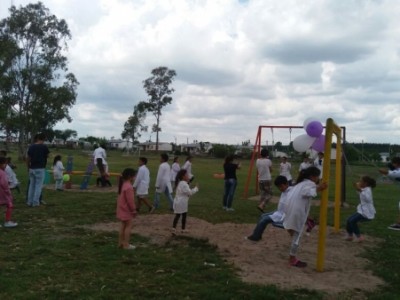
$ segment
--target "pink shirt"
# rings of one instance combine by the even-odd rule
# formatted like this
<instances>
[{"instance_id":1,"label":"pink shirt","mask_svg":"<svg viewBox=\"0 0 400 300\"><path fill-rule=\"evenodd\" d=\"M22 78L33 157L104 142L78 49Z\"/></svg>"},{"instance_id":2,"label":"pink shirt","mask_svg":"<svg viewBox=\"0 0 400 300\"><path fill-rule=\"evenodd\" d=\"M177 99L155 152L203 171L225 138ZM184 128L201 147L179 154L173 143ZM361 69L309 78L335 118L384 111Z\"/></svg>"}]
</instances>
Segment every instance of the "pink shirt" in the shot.
<instances>
[{"instance_id":1,"label":"pink shirt","mask_svg":"<svg viewBox=\"0 0 400 300\"><path fill-rule=\"evenodd\" d=\"M9 187L8 181L8 177L5 171L1 169L0 170L0 205L7 205L12 207L13 198Z\"/></svg>"},{"instance_id":2,"label":"pink shirt","mask_svg":"<svg viewBox=\"0 0 400 300\"><path fill-rule=\"evenodd\" d=\"M121 191L122 192L118 195L117 204L116 215L119 220L123 221L127 221L132 220L136 213L136 210L134 198L134 191L132 185L130 181L125 181L122 186Z\"/></svg>"}]
</instances>

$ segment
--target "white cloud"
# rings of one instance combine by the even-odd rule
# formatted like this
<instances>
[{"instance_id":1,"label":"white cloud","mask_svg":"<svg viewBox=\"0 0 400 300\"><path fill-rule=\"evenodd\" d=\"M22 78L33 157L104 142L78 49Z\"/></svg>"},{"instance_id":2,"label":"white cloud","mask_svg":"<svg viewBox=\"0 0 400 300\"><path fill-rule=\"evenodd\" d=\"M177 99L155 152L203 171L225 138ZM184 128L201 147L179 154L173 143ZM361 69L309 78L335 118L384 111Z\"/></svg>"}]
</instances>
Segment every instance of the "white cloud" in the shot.
<instances>
[{"instance_id":1,"label":"white cloud","mask_svg":"<svg viewBox=\"0 0 400 300\"><path fill-rule=\"evenodd\" d=\"M339 1L253 0L248 1L226 0L156 0L152 1L138 0L42 0L52 13L68 22L73 37L69 44L69 68L80 82L77 103L71 111L72 123L61 122L57 127L76 129L80 136L92 135L96 136L119 137L125 122L137 102L147 99L141 83L151 75L151 70L159 66L166 66L177 71L173 101L163 112L161 123L161 140L183 142L195 140L236 143L249 139L254 141L258 125L301 125L306 118L314 116L323 121L331 117L341 126L346 126L347 140L354 141L398 143L400 124L398 102L400 95L400 53L398 45L400 3L389 1ZM289 141L288 130L275 130L273 140ZM5 16L6 5L0 2L0 16ZM149 114L145 122L150 125L154 122L154 117ZM28 0L14 0L15 5L26 4ZM294 130L291 137L302 134L302 130ZM143 133L143 139L148 139L151 133ZM271 133L263 140L272 140Z\"/></svg>"}]
</instances>

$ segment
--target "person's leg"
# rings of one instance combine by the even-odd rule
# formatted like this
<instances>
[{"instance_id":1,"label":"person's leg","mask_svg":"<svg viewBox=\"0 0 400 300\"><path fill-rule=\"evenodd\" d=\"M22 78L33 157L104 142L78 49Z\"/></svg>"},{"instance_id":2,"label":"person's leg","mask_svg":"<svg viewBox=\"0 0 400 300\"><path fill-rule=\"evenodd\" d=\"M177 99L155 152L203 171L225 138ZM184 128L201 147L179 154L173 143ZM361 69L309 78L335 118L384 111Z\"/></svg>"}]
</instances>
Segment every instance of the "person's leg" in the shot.
<instances>
[{"instance_id":1,"label":"person's leg","mask_svg":"<svg viewBox=\"0 0 400 300\"><path fill-rule=\"evenodd\" d=\"M187 231L186 230L185 227L186 229L186 225L187 213L182 213L182 227L181 227L183 232Z\"/></svg>"},{"instance_id":2,"label":"person's leg","mask_svg":"<svg viewBox=\"0 0 400 300\"><path fill-rule=\"evenodd\" d=\"M158 209L160 200L160 194L159 192L155 192L153 206L156 209Z\"/></svg>"},{"instance_id":3,"label":"person's leg","mask_svg":"<svg viewBox=\"0 0 400 300\"><path fill-rule=\"evenodd\" d=\"M228 180L224 180L224 186L223 203L223 209L226 209L227 207L228 195L230 187L230 181Z\"/></svg>"},{"instance_id":4,"label":"person's leg","mask_svg":"<svg viewBox=\"0 0 400 300\"><path fill-rule=\"evenodd\" d=\"M34 185L32 184L33 176L34 176L33 171L32 169L29 169L29 178L28 182L26 198L27 198L27 205L32 206L33 202L34 189Z\"/></svg>"},{"instance_id":5,"label":"person's leg","mask_svg":"<svg viewBox=\"0 0 400 300\"><path fill-rule=\"evenodd\" d=\"M124 230L124 239L125 249L129 249L132 248L129 242L130 242L131 230L132 230L133 220L129 220L125 222L127 223L126 224Z\"/></svg>"},{"instance_id":6,"label":"person's leg","mask_svg":"<svg viewBox=\"0 0 400 300\"><path fill-rule=\"evenodd\" d=\"M166 196L168 200L170 209L171 211L173 208L173 200L172 195L169 191L167 187L166 186L164 193Z\"/></svg>"},{"instance_id":7,"label":"person's leg","mask_svg":"<svg viewBox=\"0 0 400 300\"><path fill-rule=\"evenodd\" d=\"M262 214L254 230L253 231L252 235L251 235L247 237L248 239L253 241L257 241L261 240L263 232L264 232L268 224L272 223L273 221L270 217L271 213L272 212L268 213Z\"/></svg>"},{"instance_id":8,"label":"person's leg","mask_svg":"<svg viewBox=\"0 0 400 300\"><path fill-rule=\"evenodd\" d=\"M142 196L141 201L143 203L148 207L149 211L151 211L153 207L149 202L147 198L147 196Z\"/></svg>"},{"instance_id":9,"label":"person's leg","mask_svg":"<svg viewBox=\"0 0 400 300\"><path fill-rule=\"evenodd\" d=\"M265 204L266 200L266 192L264 182L266 181L259 181L258 184L260 196L258 208L260 209L258 210L264 211Z\"/></svg>"},{"instance_id":10,"label":"person's leg","mask_svg":"<svg viewBox=\"0 0 400 300\"><path fill-rule=\"evenodd\" d=\"M307 265L306 263L301 261L297 259L297 254L299 246L301 235L302 234L298 232L293 230L289 230L290 235L291 233L292 239L289 256L289 263L291 266L302 267L306 267Z\"/></svg>"},{"instance_id":11,"label":"person's leg","mask_svg":"<svg viewBox=\"0 0 400 300\"><path fill-rule=\"evenodd\" d=\"M181 214L177 214L179 213L175 214L175 216L173 222L173 229L175 229L180 218Z\"/></svg>"},{"instance_id":12,"label":"person's leg","mask_svg":"<svg viewBox=\"0 0 400 300\"><path fill-rule=\"evenodd\" d=\"M119 234L118 247L120 248L124 248L124 239L125 225L126 227L125 221L121 221L120 225Z\"/></svg>"},{"instance_id":13,"label":"person's leg","mask_svg":"<svg viewBox=\"0 0 400 300\"><path fill-rule=\"evenodd\" d=\"M360 230L358 224L360 222L365 222L369 220L360 214L358 214L355 218L353 228L354 233L357 238L360 239L361 235Z\"/></svg>"},{"instance_id":14,"label":"person's leg","mask_svg":"<svg viewBox=\"0 0 400 300\"><path fill-rule=\"evenodd\" d=\"M355 227L357 227L356 223L358 222L358 213L355 213L348 218L346 222L346 230L348 235L346 238L346 240L350 241L353 239L353 235L355 232Z\"/></svg>"},{"instance_id":15,"label":"person's leg","mask_svg":"<svg viewBox=\"0 0 400 300\"><path fill-rule=\"evenodd\" d=\"M43 184L45 173L45 169L34 169L33 171L34 175L33 179L30 184L34 186L34 192L33 197L32 206L39 206L40 204L40 198L42 191Z\"/></svg>"},{"instance_id":16,"label":"person's leg","mask_svg":"<svg viewBox=\"0 0 400 300\"><path fill-rule=\"evenodd\" d=\"M231 182L228 194L227 201L227 209L232 209L232 205L235 191L236 189L237 181L234 179L229 179Z\"/></svg>"}]
</instances>

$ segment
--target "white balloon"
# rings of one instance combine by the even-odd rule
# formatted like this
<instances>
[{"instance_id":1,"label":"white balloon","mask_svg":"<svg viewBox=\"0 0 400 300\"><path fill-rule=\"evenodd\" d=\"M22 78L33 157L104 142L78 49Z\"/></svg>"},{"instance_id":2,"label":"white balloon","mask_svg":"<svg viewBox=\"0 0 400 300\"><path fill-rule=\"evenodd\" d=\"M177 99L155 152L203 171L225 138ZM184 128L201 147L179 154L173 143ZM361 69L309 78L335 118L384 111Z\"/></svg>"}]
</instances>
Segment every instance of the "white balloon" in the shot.
<instances>
[{"instance_id":1,"label":"white balloon","mask_svg":"<svg viewBox=\"0 0 400 300\"><path fill-rule=\"evenodd\" d=\"M293 148L297 151L302 153L310 149L312 145L315 141L316 139L315 137L311 137L307 134L302 134L304 135L297 136L293 141Z\"/></svg>"},{"instance_id":2,"label":"white balloon","mask_svg":"<svg viewBox=\"0 0 400 300\"><path fill-rule=\"evenodd\" d=\"M303 123L303 128L306 130L307 125L310 123L314 121L318 121L319 120L313 117L310 117L306 119Z\"/></svg>"}]
</instances>

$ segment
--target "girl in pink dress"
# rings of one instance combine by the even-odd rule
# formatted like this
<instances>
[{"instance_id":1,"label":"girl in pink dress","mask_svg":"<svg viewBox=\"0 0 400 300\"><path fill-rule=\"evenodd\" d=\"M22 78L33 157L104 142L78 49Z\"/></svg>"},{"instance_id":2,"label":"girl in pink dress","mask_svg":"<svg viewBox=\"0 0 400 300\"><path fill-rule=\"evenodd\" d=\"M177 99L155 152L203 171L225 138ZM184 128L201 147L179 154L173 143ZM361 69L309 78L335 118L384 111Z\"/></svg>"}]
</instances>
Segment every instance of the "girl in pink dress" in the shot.
<instances>
[{"instance_id":1,"label":"girl in pink dress","mask_svg":"<svg viewBox=\"0 0 400 300\"><path fill-rule=\"evenodd\" d=\"M9 228L16 227L18 224L15 222L11 221L11 217L13 206L13 198L9 187L7 173L6 175L5 169L7 165L7 162L6 157L0 157L0 205L2 206L6 206L6 210L4 227Z\"/></svg>"},{"instance_id":2,"label":"girl in pink dress","mask_svg":"<svg viewBox=\"0 0 400 300\"><path fill-rule=\"evenodd\" d=\"M134 191L132 186L136 173L134 169L130 168L126 168L122 173L120 180L119 185L116 214L117 218L121 221L119 233L119 238L118 247L131 250L135 249L135 246L129 244L131 231L133 222L133 219L136 215L136 209L134 197Z\"/></svg>"}]
</instances>

